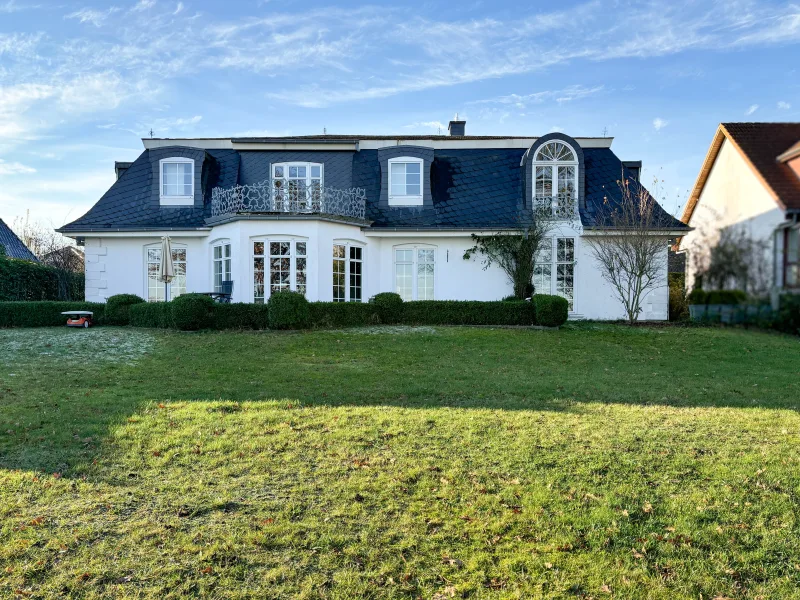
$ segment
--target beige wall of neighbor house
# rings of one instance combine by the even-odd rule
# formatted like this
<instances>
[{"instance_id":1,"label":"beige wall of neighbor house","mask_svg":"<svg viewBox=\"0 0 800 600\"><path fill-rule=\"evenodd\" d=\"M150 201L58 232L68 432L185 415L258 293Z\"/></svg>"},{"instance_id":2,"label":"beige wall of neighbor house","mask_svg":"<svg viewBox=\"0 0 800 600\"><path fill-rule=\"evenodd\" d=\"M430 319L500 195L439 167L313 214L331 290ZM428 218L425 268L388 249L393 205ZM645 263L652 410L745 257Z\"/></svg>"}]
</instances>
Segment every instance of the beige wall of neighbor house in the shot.
<instances>
[{"instance_id":1,"label":"beige wall of neighbor house","mask_svg":"<svg viewBox=\"0 0 800 600\"><path fill-rule=\"evenodd\" d=\"M784 213L748 162L729 140L725 138L709 174L688 224L695 229L682 238L680 249L687 253L686 283L689 288L693 287L698 265L719 240L720 232L725 228L742 227L751 239L763 241L767 245L765 260L770 269L769 277L770 285L774 285L774 230L784 221Z\"/></svg>"}]
</instances>

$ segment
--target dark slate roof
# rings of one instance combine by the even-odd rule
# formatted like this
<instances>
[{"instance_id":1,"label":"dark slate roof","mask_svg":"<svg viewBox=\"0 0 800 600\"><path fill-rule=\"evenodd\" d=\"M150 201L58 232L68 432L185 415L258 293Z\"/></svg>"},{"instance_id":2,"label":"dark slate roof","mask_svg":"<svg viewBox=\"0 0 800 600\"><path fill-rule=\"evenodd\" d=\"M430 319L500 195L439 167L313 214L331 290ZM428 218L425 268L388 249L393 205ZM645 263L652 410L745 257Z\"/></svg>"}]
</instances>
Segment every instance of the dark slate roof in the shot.
<instances>
[{"instance_id":1,"label":"dark slate roof","mask_svg":"<svg viewBox=\"0 0 800 600\"><path fill-rule=\"evenodd\" d=\"M5 250L6 256L10 258L26 260L34 262L40 262L37 258L10 228L0 218L0 244Z\"/></svg>"},{"instance_id":2,"label":"dark slate roof","mask_svg":"<svg viewBox=\"0 0 800 600\"><path fill-rule=\"evenodd\" d=\"M399 208L381 204L381 170L377 150L364 150L357 152L302 152L303 160L311 160L310 154L326 155L325 163L336 162L325 182L334 187L360 187L366 190L368 219L374 228L469 229L481 228L490 229L510 227L517 223L522 210L522 169L520 165L525 149L438 149L433 152L431 167L431 188L432 204L419 207ZM62 228L65 233L92 230L135 229L191 229L205 226L210 214L210 193L213 186L228 188L238 183L253 183L269 177L268 164L276 153L268 151L203 150L184 148L176 149L203 161L203 192L198 189L194 207L161 207L159 203L157 175L158 160L177 150L173 147L147 150L140 156L87 214ZM606 197L613 201L619 194L618 180L624 172L626 177L634 176L608 148L584 148L585 206L581 210L581 221L586 227L598 226L597 219ZM660 225L673 229L687 229L685 225L658 207ZM301 157L299 153L284 151L281 155ZM348 177L341 177L346 170Z\"/></svg>"}]
</instances>

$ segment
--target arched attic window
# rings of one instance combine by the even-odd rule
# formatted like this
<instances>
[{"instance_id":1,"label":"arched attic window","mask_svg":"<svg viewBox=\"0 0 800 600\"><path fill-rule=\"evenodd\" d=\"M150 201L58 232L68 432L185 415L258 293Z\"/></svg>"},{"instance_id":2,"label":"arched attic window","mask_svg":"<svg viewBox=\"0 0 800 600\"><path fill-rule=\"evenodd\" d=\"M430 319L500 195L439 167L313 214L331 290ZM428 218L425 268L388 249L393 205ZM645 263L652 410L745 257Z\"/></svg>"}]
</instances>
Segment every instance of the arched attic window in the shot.
<instances>
[{"instance_id":1,"label":"arched attic window","mask_svg":"<svg viewBox=\"0 0 800 600\"><path fill-rule=\"evenodd\" d=\"M577 192L578 168L578 160L575 152L570 145L562 141L554 140L542 145L537 151L534 159L535 177L535 197L551 197L559 195L568 195L574 198Z\"/></svg>"}]
</instances>

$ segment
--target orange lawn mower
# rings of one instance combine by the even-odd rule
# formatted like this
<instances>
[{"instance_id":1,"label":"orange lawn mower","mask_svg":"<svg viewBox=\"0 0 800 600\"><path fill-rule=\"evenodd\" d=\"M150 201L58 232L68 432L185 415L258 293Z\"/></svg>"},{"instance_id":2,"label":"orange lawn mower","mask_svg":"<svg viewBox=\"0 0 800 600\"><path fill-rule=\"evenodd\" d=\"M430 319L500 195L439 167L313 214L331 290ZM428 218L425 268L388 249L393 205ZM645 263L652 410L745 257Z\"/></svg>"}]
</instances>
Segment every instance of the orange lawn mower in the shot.
<instances>
[{"instance_id":1,"label":"orange lawn mower","mask_svg":"<svg viewBox=\"0 0 800 600\"><path fill-rule=\"evenodd\" d=\"M87 311L65 311L60 314L67 316L66 327L77 327L88 328L93 325L93 312Z\"/></svg>"}]
</instances>

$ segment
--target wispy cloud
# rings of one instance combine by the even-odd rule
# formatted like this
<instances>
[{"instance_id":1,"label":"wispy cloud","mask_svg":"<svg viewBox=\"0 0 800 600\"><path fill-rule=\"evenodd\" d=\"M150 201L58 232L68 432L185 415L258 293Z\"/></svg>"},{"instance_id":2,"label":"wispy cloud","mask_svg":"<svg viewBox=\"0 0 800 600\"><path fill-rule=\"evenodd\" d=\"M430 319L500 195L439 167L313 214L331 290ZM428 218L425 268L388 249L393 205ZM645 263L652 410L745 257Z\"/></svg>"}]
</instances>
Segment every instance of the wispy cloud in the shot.
<instances>
[{"instance_id":1,"label":"wispy cloud","mask_svg":"<svg viewBox=\"0 0 800 600\"><path fill-rule=\"evenodd\" d=\"M759 108L759 104L751 104L745 112L745 116L749 116L754 114Z\"/></svg>"},{"instance_id":2,"label":"wispy cloud","mask_svg":"<svg viewBox=\"0 0 800 600\"><path fill-rule=\"evenodd\" d=\"M65 15L64 19L76 19L81 23L90 23L99 28L108 18L112 14L119 11L118 7L112 7L104 11L97 10L86 8Z\"/></svg>"},{"instance_id":3,"label":"wispy cloud","mask_svg":"<svg viewBox=\"0 0 800 600\"><path fill-rule=\"evenodd\" d=\"M431 130L438 132L446 132L449 126L439 121L422 121L420 122L416 122L403 126L407 129L411 129L420 130L418 129Z\"/></svg>"},{"instance_id":4,"label":"wispy cloud","mask_svg":"<svg viewBox=\"0 0 800 600\"><path fill-rule=\"evenodd\" d=\"M669 122L659 117L657 117L653 120L652 124L655 130L659 131L665 127L669 124Z\"/></svg>"},{"instance_id":5,"label":"wispy cloud","mask_svg":"<svg viewBox=\"0 0 800 600\"><path fill-rule=\"evenodd\" d=\"M791 104L785 101L779 101L777 104L777 108L781 110L787 110L791 109Z\"/></svg>"},{"instance_id":6,"label":"wispy cloud","mask_svg":"<svg viewBox=\"0 0 800 600\"><path fill-rule=\"evenodd\" d=\"M604 86L595 86L590 88L580 85L573 85L566 88L558 90L546 90L523 95L515 94L500 96L488 99L473 101L468 104L496 104L511 105L521 109L526 108L531 105L540 104L547 102L554 102L561 104L570 102L598 94L604 90Z\"/></svg>"},{"instance_id":7,"label":"wispy cloud","mask_svg":"<svg viewBox=\"0 0 800 600\"><path fill-rule=\"evenodd\" d=\"M36 169L22 164L18 162L7 162L0 158L0 175L5 175L28 174L35 173Z\"/></svg>"}]
</instances>

